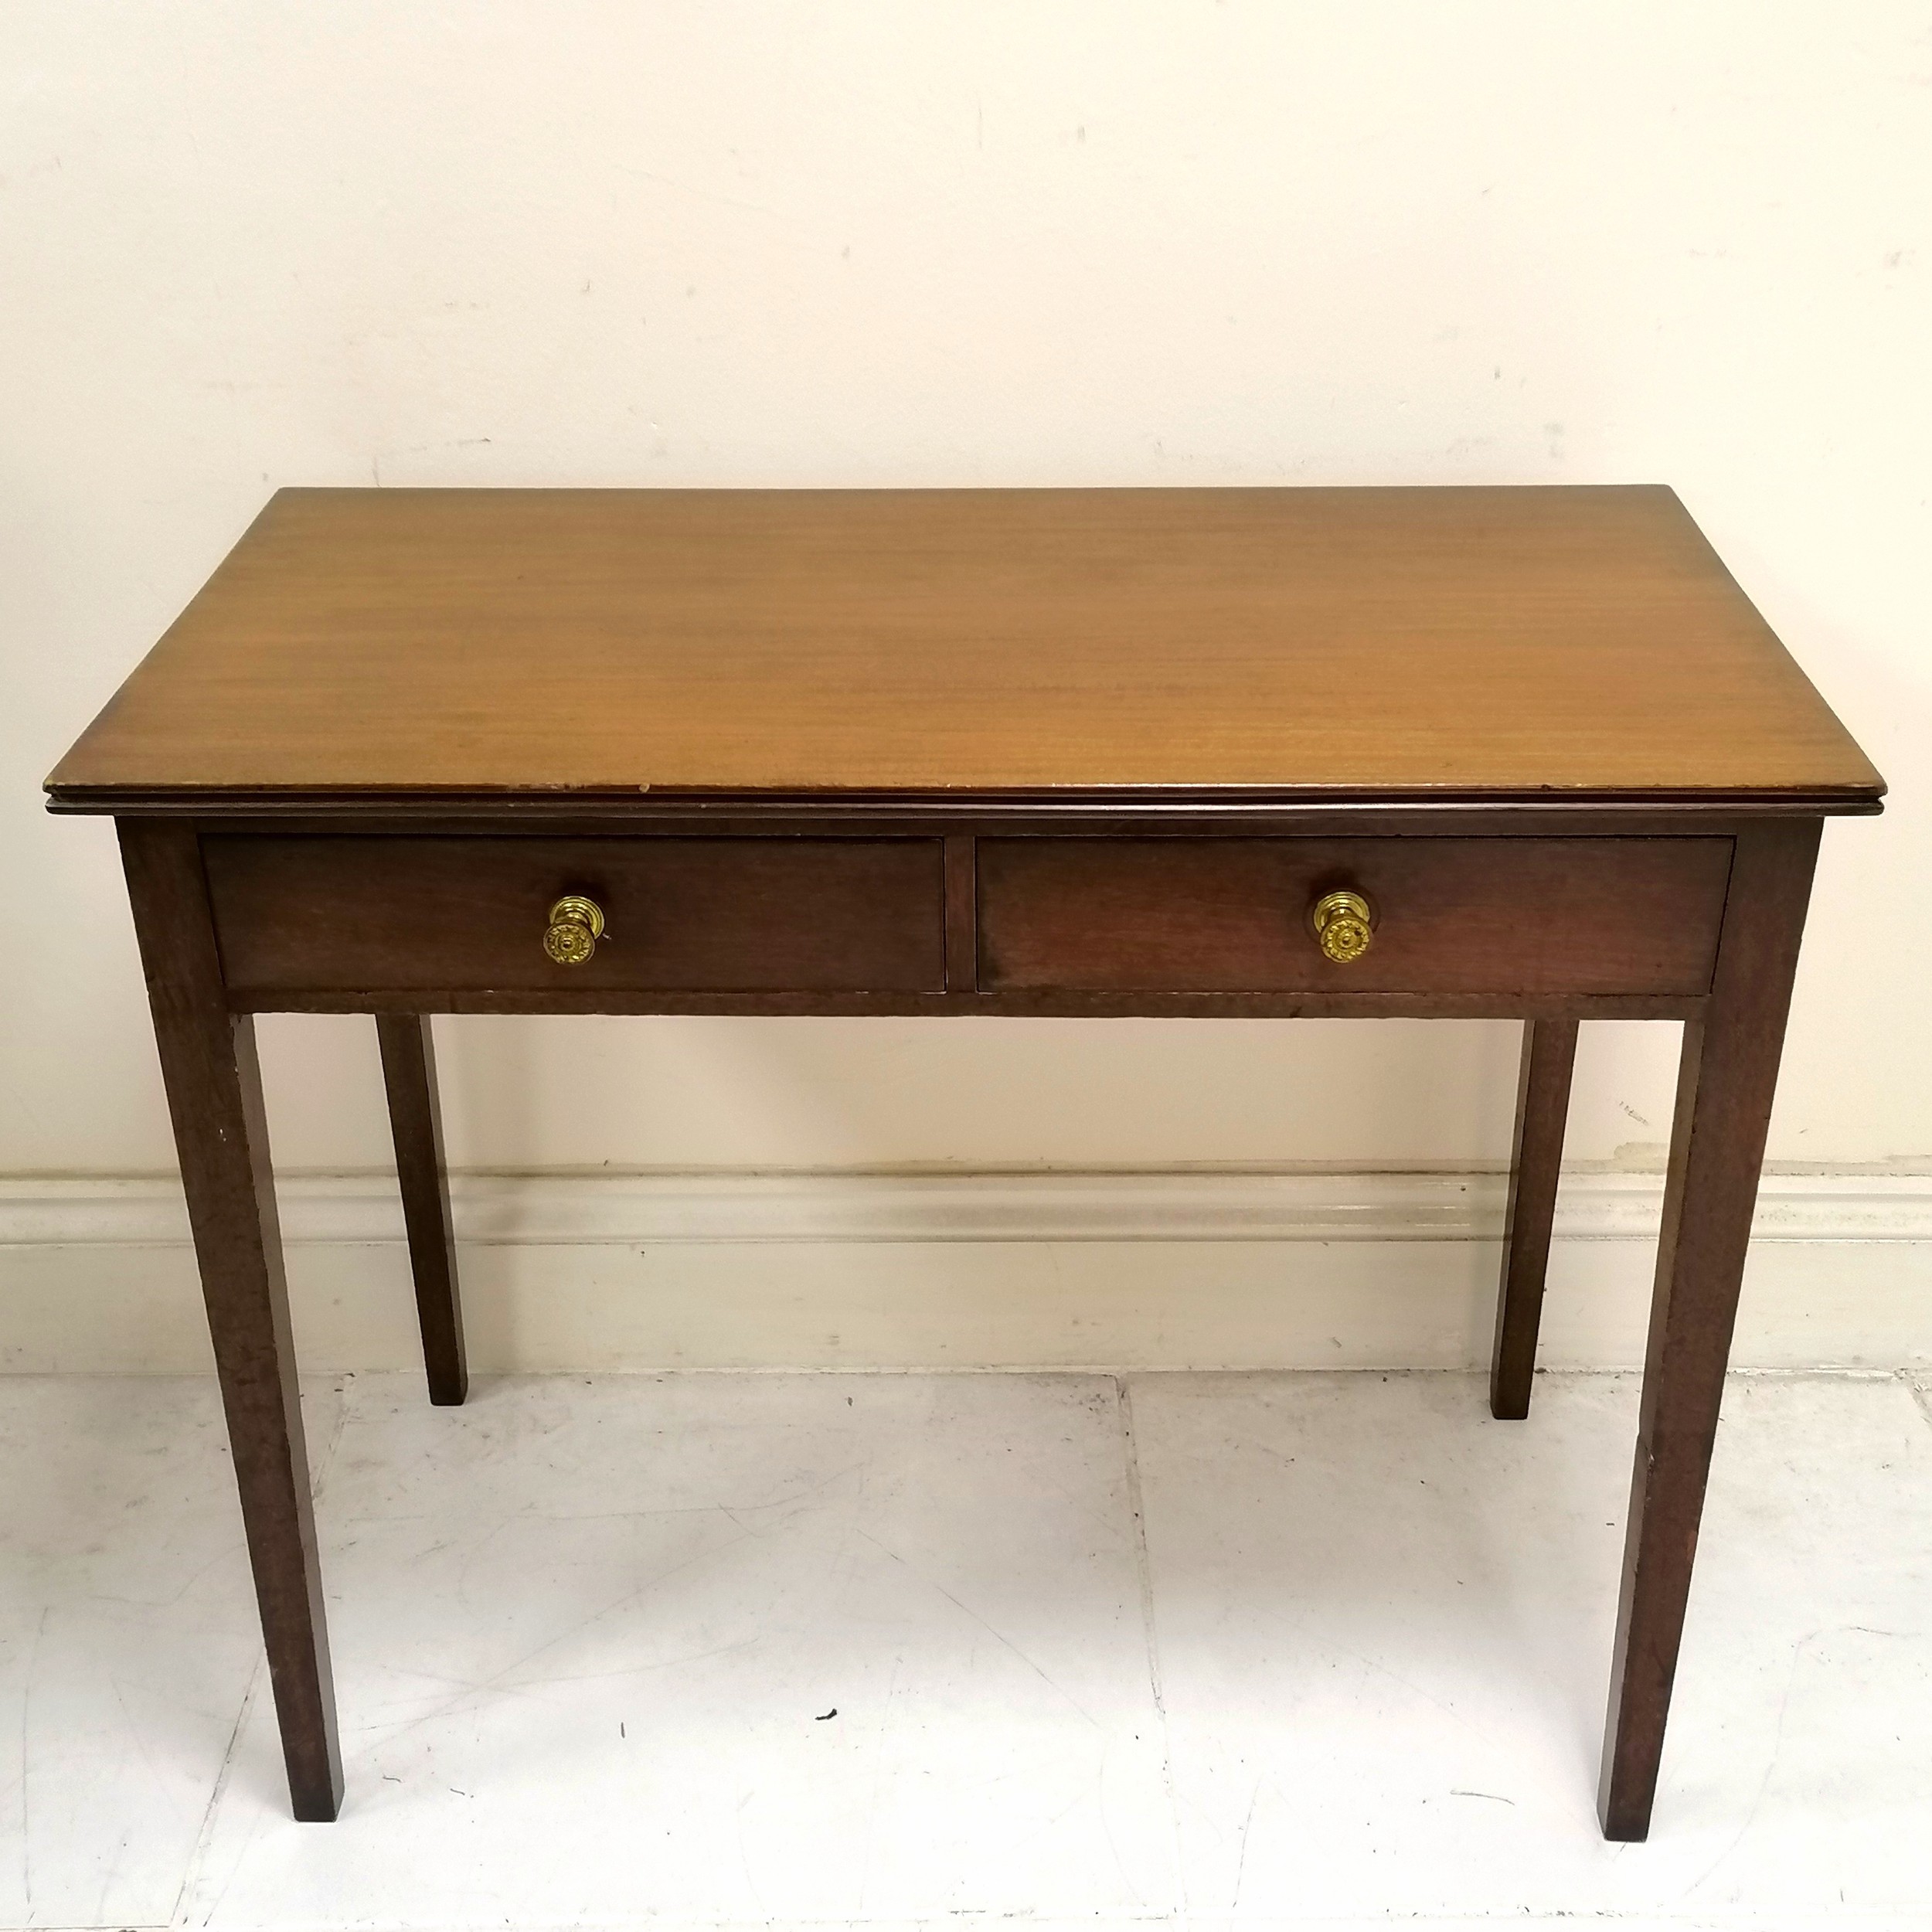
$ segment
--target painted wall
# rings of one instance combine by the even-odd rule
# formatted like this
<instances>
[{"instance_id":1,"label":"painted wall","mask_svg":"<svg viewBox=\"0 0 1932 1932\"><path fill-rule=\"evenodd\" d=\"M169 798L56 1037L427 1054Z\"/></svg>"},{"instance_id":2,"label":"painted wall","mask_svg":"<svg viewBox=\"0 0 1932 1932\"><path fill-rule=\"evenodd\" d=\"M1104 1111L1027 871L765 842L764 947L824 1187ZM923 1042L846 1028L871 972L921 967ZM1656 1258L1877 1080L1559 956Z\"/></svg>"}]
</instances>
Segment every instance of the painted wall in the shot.
<instances>
[{"instance_id":1,"label":"painted wall","mask_svg":"<svg viewBox=\"0 0 1932 1932\"><path fill-rule=\"evenodd\" d=\"M37 781L277 485L1670 481L1895 787L1886 817L1829 828L1772 1145L1779 1162L1932 1166L1923 989L1932 836L1923 804L1932 599L1932 17L1922 5L1421 4L831 5L87 5L16 0L0 13L0 1172L155 1170L172 1158L109 830L40 813ZM479 1165L1482 1165L1502 1157L1514 1070L1513 1029L1488 1026L473 1020L442 1029L453 1156ZM278 1159L298 1167L365 1167L386 1158L374 1049L366 1022L315 1019L264 1023ZM1589 1162L1654 1162L1667 1131L1674 1029L1587 1029L1572 1151Z\"/></svg>"}]
</instances>

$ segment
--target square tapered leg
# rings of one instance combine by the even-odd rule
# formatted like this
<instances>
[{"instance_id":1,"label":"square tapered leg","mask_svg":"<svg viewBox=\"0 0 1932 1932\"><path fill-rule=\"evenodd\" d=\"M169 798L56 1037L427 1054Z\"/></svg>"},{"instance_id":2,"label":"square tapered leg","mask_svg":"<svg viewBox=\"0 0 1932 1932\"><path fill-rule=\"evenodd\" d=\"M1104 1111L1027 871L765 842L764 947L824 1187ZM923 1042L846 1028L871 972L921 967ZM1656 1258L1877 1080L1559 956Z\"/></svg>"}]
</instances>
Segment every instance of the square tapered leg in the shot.
<instances>
[{"instance_id":1,"label":"square tapered leg","mask_svg":"<svg viewBox=\"0 0 1932 1932\"><path fill-rule=\"evenodd\" d=\"M427 1015L383 1013L376 1018L393 1133L430 1400L438 1406L461 1405L468 1393L468 1371L430 1025Z\"/></svg>"},{"instance_id":2,"label":"square tapered leg","mask_svg":"<svg viewBox=\"0 0 1932 1932\"><path fill-rule=\"evenodd\" d=\"M1529 1406L1578 1029L1573 1019L1532 1020L1525 1024L1491 1382L1491 1412L1498 1419L1523 1419Z\"/></svg>"},{"instance_id":3,"label":"square tapered leg","mask_svg":"<svg viewBox=\"0 0 1932 1932\"><path fill-rule=\"evenodd\" d=\"M196 835L191 827L169 822L121 821L121 845L213 1344L295 1817L308 1821L332 1821L341 1807L343 1784L307 1458L252 1018L228 1011Z\"/></svg>"},{"instance_id":4,"label":"square tapered leg","mask_svg":"<svg viewBox=\"0 0 1932 1932\"><path fill-rule=\"evenodd\" d=\"M1756 828L1738 838L1709 1002L1703 1020L1686 1025L1643 1387L1600 1797L1604 1833L1612 1840L1641 1840L1648 1832L1784 1028L1820 828L1815 820Z\"/></svg>"}]
</instances>

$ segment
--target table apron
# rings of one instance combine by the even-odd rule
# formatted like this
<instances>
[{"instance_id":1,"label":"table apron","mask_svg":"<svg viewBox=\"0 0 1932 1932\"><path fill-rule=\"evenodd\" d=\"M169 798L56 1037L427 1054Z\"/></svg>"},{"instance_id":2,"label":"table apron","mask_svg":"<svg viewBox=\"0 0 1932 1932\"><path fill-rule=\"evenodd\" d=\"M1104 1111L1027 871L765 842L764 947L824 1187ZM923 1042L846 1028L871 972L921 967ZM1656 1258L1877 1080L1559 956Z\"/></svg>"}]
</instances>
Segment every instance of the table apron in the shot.
<instances>
[{"instance_id":1,"label":"table apron","mask_svg":"<svg viewBox=\"0 0 1932 1932\"><path fill-rule=\"evenodd\" d=\"M1709 1004L1706 996L1564 995L1417 995L1088 994L1050 991L1006 994L890 995L777 992L738 995L705 993L428 989L334 989L324 988L230 993L229 1007L234 1013L413 1013L744 1017L1319 1019L1682 1020L1697 1018Z\"/></svg>"},{"instance_id":2,"label":"table apron","mask_svg":"<svg viewBox=\"0 0 1932 1932\"><path fill-rule=\"evenodd\" d=\"M550 838L208 831L199 839L228 1003L234 1011L1236 1017L1692 1018L1708 995L1735 841L1723 836L1260 835L1217 831L1192 837L635 834ZM1365 893L1376 910L1374 940L1362 959L1342 964L1325 957L1307 918L1316 895L1342 887ZM542 945L550 904L566 893L595 899L609 928L588 962L560 966Z\"/></svg>"}]
</instances>

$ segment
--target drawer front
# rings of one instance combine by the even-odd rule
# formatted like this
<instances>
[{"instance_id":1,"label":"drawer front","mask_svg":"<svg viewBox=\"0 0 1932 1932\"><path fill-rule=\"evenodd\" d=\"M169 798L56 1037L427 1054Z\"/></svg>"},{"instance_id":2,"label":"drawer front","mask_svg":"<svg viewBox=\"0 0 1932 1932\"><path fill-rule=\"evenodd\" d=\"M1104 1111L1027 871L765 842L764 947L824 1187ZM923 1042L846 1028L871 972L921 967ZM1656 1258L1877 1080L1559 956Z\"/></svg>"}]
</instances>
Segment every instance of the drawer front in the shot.
<instances>
[{"instance_id":1,"label":"drawer front","mask_svg":"<svg viewBox=\"0 0 1932 1932\"><path fill-rule=\"evenodd\" d=\"M1728 838L1459 838L1421 837L1350 838L1006 838L982 840L978 847L979 985L983 992L1030 989L1221 993L1257 992L1694 995L1708 991L1732 851ZM1359 958L1339 964L1324 956L1309 920L1315 901L1337 889L1359 893L1376 913L1372 944Z\"/></svg>"},{"instance_id":2,"label":"drawer front","mask_svg":"<svg viewBox=\"0 0 1932 1932\"><path fill-rule=\"evenodd\" d=\"M944 991L943 845L938 839L303 837L206 837L202 847L226 978L235 991L378 990L933 992ZM566 893L583 896L602 910L607 930L587 961L560 965L547 955L543 939L552 904Z\"/></svg>"}]
</instances>

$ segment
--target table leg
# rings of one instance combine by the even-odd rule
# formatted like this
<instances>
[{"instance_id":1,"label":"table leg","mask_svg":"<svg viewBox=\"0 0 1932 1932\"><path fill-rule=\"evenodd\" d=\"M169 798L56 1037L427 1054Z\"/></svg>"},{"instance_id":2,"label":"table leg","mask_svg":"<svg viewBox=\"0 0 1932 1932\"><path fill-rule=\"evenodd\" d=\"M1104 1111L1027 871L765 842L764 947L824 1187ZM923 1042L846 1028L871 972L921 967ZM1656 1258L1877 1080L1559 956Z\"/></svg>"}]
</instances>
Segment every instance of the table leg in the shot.
<instances>
[{"instance_id":1,"label":"table leg","mask_svg":"<svg viewBox=\"0 0 1932 1932\"><path fill-rule=\"evenodd\" d=\"M468 1372L430 1020L427 1015L378 1014L376 1020L430 1400L438 1406L461 1405L467 1394Z\"/></svg>"},{"instance_id":2,"label":"table leg","mask_svg":"<svg viewBox=\"0 0 1932 1932\"><path fill-rule=\"evenodd\" d=\"M1578 1029L1573 1019L1546 1019L1525 1023L1491 1382L1492 1413L1498 1419L1523 1419L1529 1410Z\"/></svg>"},{"instance_id":3,"label":"table leg","mask_svg":"<svg viewBox=\"0 0 1932 1932\"><path fill-rule=\"evenodd\" d=\"M1605 1837L1628 1842L1646 1837L1658 1780L1662 1743L1786 1018L1820 829L1815 819L1766 825L1738 838L1711 993L1702 1021L1685 1026L1643 1387L1599 1804Z\"/></svg>"},{"instance_id":4,"label":"table leg","mask_svg":"<svg viewBox=\"0 0 1932 1932\"><path fill-rule=\"evenodd\" d=\"M305 1447L252 1019L229 1012L196 835L191 825L124 820L118 831L210 1326L295 1817L322 1822L337 1816L343 1786Z\"/></svg>"}]
</instances>

